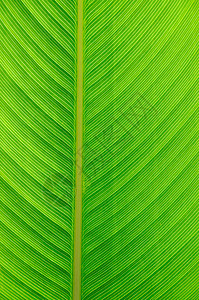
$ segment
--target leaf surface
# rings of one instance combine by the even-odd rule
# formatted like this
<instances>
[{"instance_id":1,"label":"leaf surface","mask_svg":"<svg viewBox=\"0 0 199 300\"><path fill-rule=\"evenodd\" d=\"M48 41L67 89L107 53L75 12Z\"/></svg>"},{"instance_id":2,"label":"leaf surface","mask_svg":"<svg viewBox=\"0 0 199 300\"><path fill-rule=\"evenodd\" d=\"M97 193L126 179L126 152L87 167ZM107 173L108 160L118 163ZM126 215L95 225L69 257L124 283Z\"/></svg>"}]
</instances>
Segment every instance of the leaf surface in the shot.
<instances>
[{"instance_id":1,"label":"leaf surface","mask_svg":"<svg viewBox=\"0 0 199 300\"><path fill-rule=\"evenodd\" d=\"M0 5L1 11L1 110L1 287L0 299L70 299L100 300L159 299L197 299L197 187L198 183L197 116L197 96L198 82L196 41L198 4L196 0L161 1L83 0L83 66L78 65L78 25L78 0L2 0ZM81 272L81 297L76 299L73 294L73 286L76 279L73 267L77 258L74 249L74 234L77 222L75 215L75 189L82 189L82 224L79 272ZM83 93L82 128L83 139L81 147L77 149L78 131L78 79L80 67L83 67ZM82 186L77 183L78 168L83 180ZM82 154L83 164L78 166L77 157Z\"/></svg>"}]
</instances>

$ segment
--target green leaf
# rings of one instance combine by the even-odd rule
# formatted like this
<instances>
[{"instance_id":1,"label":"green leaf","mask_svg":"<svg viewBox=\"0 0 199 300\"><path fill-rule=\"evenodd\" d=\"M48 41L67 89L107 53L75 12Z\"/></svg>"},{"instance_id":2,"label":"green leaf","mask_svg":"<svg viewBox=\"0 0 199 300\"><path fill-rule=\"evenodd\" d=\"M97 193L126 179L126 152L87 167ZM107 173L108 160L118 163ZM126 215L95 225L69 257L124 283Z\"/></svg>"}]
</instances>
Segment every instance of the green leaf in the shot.
<instances>
[{"instance_id":1,"label":"green leaf","mask_svg":"<svg viewBox=\"0 0 199 300\"><path fill-rule=\"evenodd\" d=\"M2 278L1 293L8 299L71 299L72 285L73 228L74 190L75 121L76 41L76 7L72 2L50 1L17 1L1 1L2 21L2 61L1 76L3 84L1 107L2 169L2 190L1 194L2 212L1 216L2 224L2 262Z\"/></svg>"},{"instance_id":2,"label":"green leaf","mask_svg":"<svg viewBox=\"0 0 199 300\"><path fill-rule=\"evenodd\" d=\"M197 23L198 3L194 0L163 1L91 0L2 0L0 5L1 13L1 154L1 276L0 299L102 300L197 299L197 211L198 159L197 96L198 82L197 59Z\"/></svg>"}]
</instances>

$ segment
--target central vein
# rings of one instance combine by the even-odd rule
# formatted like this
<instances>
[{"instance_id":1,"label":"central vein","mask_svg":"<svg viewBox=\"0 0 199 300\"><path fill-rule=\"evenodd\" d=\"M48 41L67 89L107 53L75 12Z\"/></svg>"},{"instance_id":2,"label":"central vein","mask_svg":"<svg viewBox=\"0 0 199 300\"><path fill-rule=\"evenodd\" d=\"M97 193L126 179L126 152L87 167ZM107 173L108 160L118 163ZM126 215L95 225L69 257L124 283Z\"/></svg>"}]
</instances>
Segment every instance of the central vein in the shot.
<instances>
[{"instance_id":1,"label":"central vein","mask_svg":"<svg viewBox=\"0 0 199 300\"><path fill-rule=\"evenodd\" d=\"M77 45L77 98L76 121L76 182L75 203L74 226L74 245L73 268L73 300L81 300L81 252L82 230L82 174L82 159L83 137L83 0L78 0L78 10Z\"/></svg>"}]
</instances>

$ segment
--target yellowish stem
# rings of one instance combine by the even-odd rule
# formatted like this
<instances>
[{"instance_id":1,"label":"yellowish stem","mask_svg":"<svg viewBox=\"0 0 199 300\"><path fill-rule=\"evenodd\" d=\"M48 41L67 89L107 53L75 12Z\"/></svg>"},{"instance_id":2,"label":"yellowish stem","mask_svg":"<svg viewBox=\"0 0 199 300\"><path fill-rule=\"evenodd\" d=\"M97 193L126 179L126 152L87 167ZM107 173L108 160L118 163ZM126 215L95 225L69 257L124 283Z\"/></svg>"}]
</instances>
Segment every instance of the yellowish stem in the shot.
<instances>
[{"instance_id":1,"label":"yellowish stem","mask_svg":"<svg viewBox=\"0 0 199 300\"><path fill-rule=\"evenodd\" d=\"M75 199L74 234L74 245L73 268L73 300L81 300L81 252L82 230L82 174L82 157L83 135L83 0L78 0L78 17L77 40L77 92L76 129L76 186Z\"/></svg>"}]
</instances>

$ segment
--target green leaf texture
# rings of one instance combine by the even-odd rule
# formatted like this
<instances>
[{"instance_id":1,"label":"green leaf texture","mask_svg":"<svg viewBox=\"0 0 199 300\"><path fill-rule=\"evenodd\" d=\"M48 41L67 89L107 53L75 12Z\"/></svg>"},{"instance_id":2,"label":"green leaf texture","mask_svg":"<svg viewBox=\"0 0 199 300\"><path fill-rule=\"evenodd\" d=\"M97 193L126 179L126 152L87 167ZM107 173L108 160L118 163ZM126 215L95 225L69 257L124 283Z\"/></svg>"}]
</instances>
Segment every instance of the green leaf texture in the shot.
<instances>
[{"instance_id":1,"label":"green leaf texture","mask_svg":"<svg viewBox=\"0 0 199 300\"><path fill-rule=\"evenodd\" d=\"M1 287L1 292L6 299L71 299L73 232L74 174L73 165L75 150L74 144L75 138L76 42L76 6L74 1L35 1L7 0L1 2L2 23L1 28L1 44L2 62L1 75L4 84L2 94L1 109L2 107L1 123L2 147L1 151L2 163L1 221L2 245L1 253L2 265L1 276L3 283Z\"/></svg>"},{"instance_id":2,"label":"green leaf texture","mask_svg":"<svg viewBox=\"0 0 199 300\"><path fill-rule=\"evenodd\" d=\"M197 195L198 176L197 121L197 96L198 82L197 59L197 24L198 4L197 0L77 0L0 0L1 16L1 131L1 277L0 300L29 299L73 300L72 287L75 279L73 275L73 255L75 181L75 155L81 152L83 156L82 216L81 281L81 299L90 300L186 300L198 300L197 287ZM84 72L83 93L83 143L81 149L76 149L76 134L77 78L78 74L77 55L78 1L83 1L84 10L83 67Z\"/></svg>"},{"instance_id":3,"label":"green leaf texture","mask_svg":"<svg viewBox=\"0 0 199 300\"><path fill-rule=\"evenodd\" d=\"M196 61L197 5L196 1L130 1L126 0L108 1L104 0L98 1L85 0L85 82L84 117L85 121L84 138L84 181L83 200L82 299L139 299L143 300L154 299L197 299L193 294L196 288L196 174L196 157L197 153L196 140L197 129L196 124L197 117L196 113L197 103L196 97L197 79Z\"/></svg>"}]
</instances>

